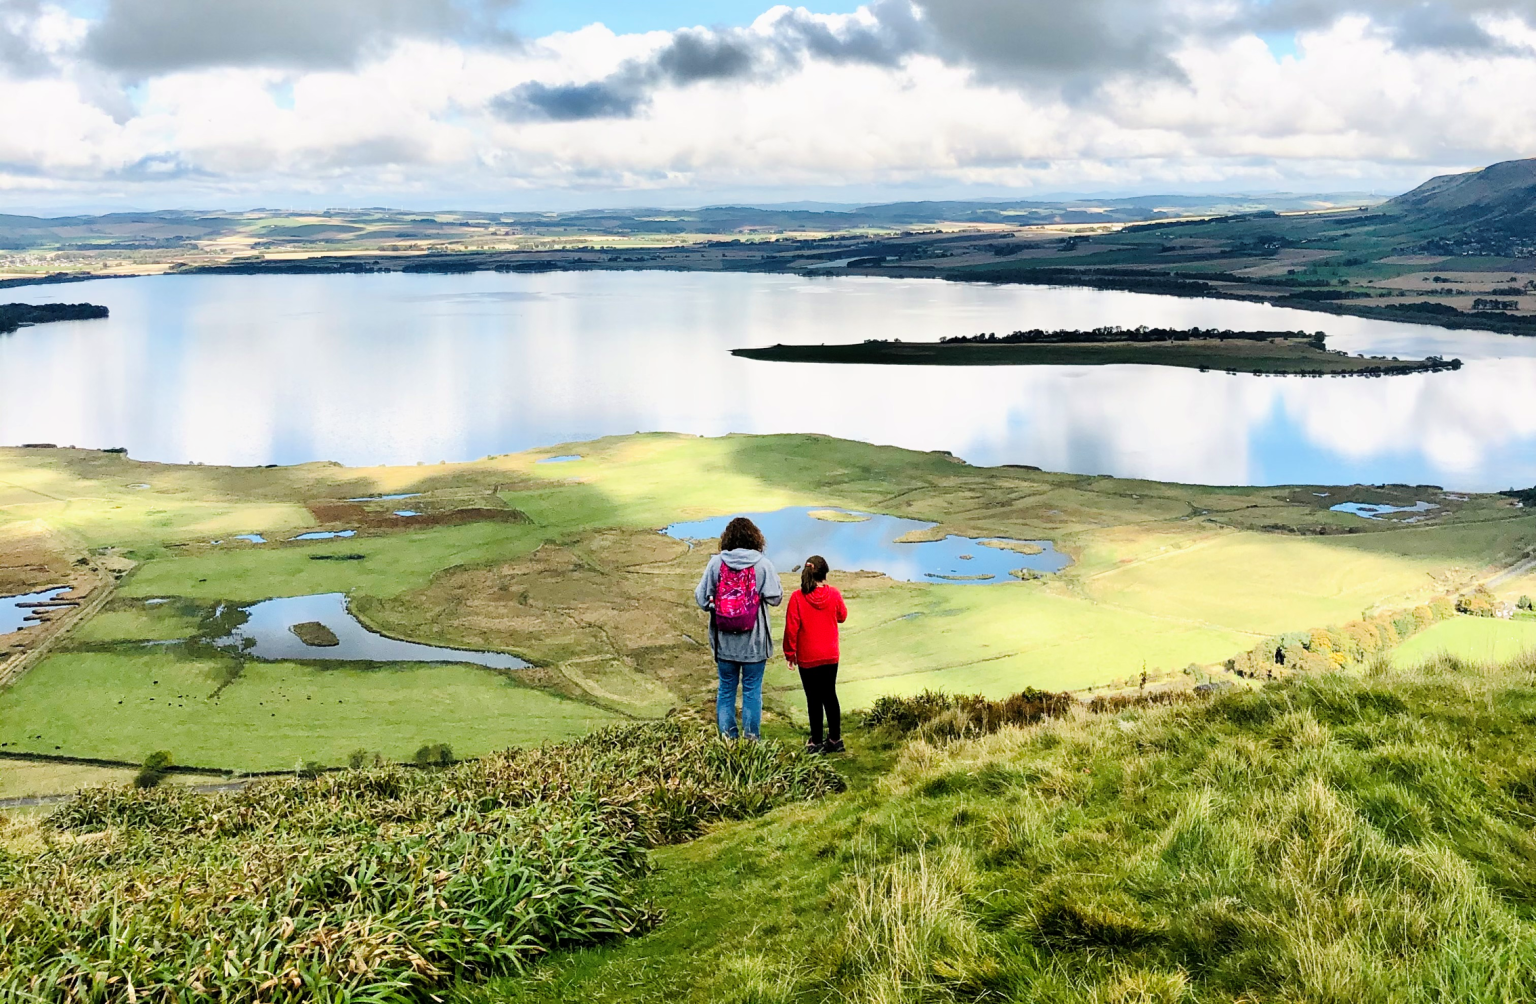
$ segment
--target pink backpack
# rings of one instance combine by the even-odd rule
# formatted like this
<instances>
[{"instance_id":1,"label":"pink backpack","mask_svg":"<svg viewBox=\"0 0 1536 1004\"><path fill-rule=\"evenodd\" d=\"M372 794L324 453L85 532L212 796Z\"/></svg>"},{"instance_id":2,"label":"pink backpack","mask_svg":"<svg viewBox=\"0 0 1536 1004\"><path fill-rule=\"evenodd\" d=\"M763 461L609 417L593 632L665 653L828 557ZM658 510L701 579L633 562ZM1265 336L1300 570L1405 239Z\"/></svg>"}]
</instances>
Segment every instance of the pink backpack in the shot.
<instances>
[{"instance_id":1,"label":"pink backpack","mask_svg":"<svg viewBox=\"0 0 1536 1004\"><path fill-rule=\"evenodd\" d=\"M722 563L714 603L716 628L721 631L737 633L750 632L755 628L758 620L761 599L758 591L756 566L751 566L737 571Z\"/></svg>"}]
</instances>

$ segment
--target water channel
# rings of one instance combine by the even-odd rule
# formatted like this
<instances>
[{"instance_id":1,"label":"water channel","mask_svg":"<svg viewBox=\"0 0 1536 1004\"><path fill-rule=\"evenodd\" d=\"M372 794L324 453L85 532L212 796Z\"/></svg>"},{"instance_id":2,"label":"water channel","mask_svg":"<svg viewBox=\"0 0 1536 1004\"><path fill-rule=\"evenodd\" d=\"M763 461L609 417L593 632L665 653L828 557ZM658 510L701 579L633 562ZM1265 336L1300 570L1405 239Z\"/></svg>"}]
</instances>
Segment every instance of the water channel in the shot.
<instances>
[{"instance_id":1,"label":"water channel","mask_svg":"<svg viewBox=\"0 0 1536 1004\"><path fill-rule=\"evenodd\" d=\"M90 301L111 307L107 320L39 325L0 338L0 443L41 442L127 448L136 459L252 465L323 460L365 464L459 460L641 430L705 434L814 432L923 450L946 450L979 465L1024 464L1055 470L1217 484L1436 484L1455 489L1492 490L1536 484L1536 339L1325 315L1257 304L1086 290L869 278L667 272L537 274L146 277L17 289L6 295L26 302ZM813 366L736 359L730 348L784 342L845 342L877 337L915 340L1032 327L1092 327L1111 324L1326 330L1335 349L1407 357L1458 356L1468 363L1460 372L1374 379L1274 378L1140 366L989 368Z\"/></svg>"}]
</instances>

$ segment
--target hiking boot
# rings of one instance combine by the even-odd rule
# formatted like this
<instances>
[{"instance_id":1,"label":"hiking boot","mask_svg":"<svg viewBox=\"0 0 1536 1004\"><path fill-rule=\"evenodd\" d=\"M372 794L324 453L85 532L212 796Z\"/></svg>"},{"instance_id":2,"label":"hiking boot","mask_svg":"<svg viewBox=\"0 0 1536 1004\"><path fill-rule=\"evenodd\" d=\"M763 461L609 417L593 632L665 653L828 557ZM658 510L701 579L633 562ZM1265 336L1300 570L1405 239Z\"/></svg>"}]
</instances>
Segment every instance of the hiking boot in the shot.
<instances>
[{"instance_id":1,"label":"hiking boot","mask_svg":"<svg viewBox=\"0 0 1536 1004\"><path fill-rule=\"evenodd\" d=\"M805 753L808 755L817 755L825 752L825 743L820 743L808 740L805 747Z\"/></svg>"},{"instance_id":2,"label":"hiking boot","mask_svg":"<svg viewBox=\"0 0 1536 1004\"><path fill-rule=\"evenodd\" d=\"M843 753L847 752L845 746L841 739L829 740L822 744L820 751L825 754Z\"/></svg>"}]
</instances>

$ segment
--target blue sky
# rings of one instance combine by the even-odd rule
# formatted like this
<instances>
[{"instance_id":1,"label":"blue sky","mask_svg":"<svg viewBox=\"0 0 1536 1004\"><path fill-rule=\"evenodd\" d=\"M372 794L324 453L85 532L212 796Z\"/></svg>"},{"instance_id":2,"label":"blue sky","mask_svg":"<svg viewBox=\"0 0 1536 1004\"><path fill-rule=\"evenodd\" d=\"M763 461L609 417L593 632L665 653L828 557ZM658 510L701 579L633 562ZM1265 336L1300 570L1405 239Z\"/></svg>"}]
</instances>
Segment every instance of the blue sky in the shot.
<instances>
[{"instance_id":1,"label":"blue sky","mask_svg":"<svg viewBox=\"0 0 1536 1004\"><path fill-rule=\"evenodd\" d=\"M512 23L520 33L536 37L558 31L574 30L600 21L618 34L698 26L744 26L775 5L772 0L589 0L525 0L511 18ZM816 13L852 13L860 4L845 0L829 0L809 5Z\"/></svg>"}]
</instances>

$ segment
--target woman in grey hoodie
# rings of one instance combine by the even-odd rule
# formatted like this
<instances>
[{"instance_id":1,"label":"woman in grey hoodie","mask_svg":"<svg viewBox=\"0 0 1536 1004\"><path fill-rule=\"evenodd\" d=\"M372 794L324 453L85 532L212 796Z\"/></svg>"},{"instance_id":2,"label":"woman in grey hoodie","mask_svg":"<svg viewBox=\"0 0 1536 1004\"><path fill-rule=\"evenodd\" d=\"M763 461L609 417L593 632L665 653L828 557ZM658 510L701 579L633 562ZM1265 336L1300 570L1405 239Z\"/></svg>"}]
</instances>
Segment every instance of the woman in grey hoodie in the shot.
<instances>
[{"instance_id":1,"label":"woman in grey hoodie","mask_svg":"<svg viewBox=\"0 0 1536 1004\"><path fill-rule=\"evenodd\" d=\"M765 665L774 652L767 607L781 604L783 597L782 585L772 563L764 556L765 542L760 529L749 519L740 516L729 523L720 540L720 553L712 557L695 591L696 603L710 614L710 642L718 667L717 724L722 737L759 739L762 710L762 688ZM738 730L736 703L738 685L741 691L741 722ZM723 575L732 589L730 597L720 596ZM752 569L750 577L739 574Z\"/></svg>"}]
</instances>

